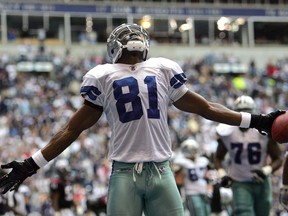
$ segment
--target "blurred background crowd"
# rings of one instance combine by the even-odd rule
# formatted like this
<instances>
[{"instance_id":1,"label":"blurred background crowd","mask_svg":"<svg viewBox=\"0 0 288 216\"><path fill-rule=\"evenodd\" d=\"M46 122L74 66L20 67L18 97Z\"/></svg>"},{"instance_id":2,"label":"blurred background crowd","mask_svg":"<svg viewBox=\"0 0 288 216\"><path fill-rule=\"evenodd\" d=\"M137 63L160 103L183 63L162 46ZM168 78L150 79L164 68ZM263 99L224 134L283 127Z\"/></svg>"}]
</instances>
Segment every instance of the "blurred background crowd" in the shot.
<instances>
[{"instance_id":1,"label":"blurred background crowd","mask_svg":"<svg viewBox=\"0 0 288 216\"><path fill-rule=\"evenodd\" d=\"M233 102L239 95L249 95L255 100L257 113L268 113L273 110L280 109L288 110L288 59L286 47L288 43L287 0L102 0L68 0L40 1L0 0L1 15L0 24L0 164L7 163L16 158L20 160L28 157L46 144L54 133L65 124L72 114L83 102L79 92L83 75L94 66L108 61L105 53L107 36L113 27L123 23L133 22L138 23L148 30L151 36L151 55L175 56L171 59L179 63L188 78L187 86L207 99L233 108ZM14 192L10 192L4 196L0 195L0 214L5 216L24 215L59 216L58 207L66 209L64 216L76 215L83 216L105 215L106 197L111 165L107 158L110 130L104 114L99 122L87 130L59 157L44 167L34 176L28 179ZM188 138L193 138L199 143L201 154L210 160L209 167L213 170L212 158L217 146L215 124L196 115L180 112L171 105L168 114L173 150L177 152L182 142ZM274 205L270 216L287 215L278 202L282 170L280 169L272 175ZM283 157L288 146L281 144ZM226 48L227 53L220 48ZM78 50L71 49L76 46Z\"/></svg>"},{"instance_id":2,"label":"blurred background crowd","mask_svg":"<svg viewBox=\"0 0 288 216\"><path fill-rule=\"evenodd\" d=\"M82 81L82 77L88 70L97 65L107 62L106 55L86 56L82 58L75 58L73 52L67 51L63 57L52 53L46 53L45 49L31 48L30 52L21 52L17 55L10 55L6 53L0 53L0 164L7 163L15 158L22 159L28 157L48 142L54 132L63 126L75 110L84 102L79 93L79 88ZM105 215L105 199L110 171L110 163L107 159L107 146L109 142L110 129L107 124L106 117L102 116L101 121L86 131L58 158L51 162L21 186L18 191L25 199L25 206L18 206L19 215L36 215L49 216L55 214L50 196L51 189L50 185L56 174L63 173L72 190L73 212L77 215ZM190 89L200 94L211 101L218 102L232 108L233 102L239 95L248 94L255 100L257 107L257 113L267 113L276 109L288 109L288 71L285 67L288 60L284 57L273 64L267 62L267 68L258 68L251 62L246 73L215 73L210 63L214 61L230 62L232 57L221 53L206 56L201 56L197 59L175 59L183 69L188 79L187 84ZM183 114L171 105L169 111L169 123L173 149L177 150L181 142L191 136L200 143L202 154L211 159L217 147L215 128L217 124L192 114ZM17 71L16 64L24 59L36 59L38 58L50 59L55 69L53 79L46 73L21 72ZM274 205L271 215L280 215L281 209L278 204L278 194L281 183L281 177L282 169L273 175ZM9 192L7 200L11 203L18 203L14 193ZM287 145L283 144L281 147L284 153ZM237 57L233 56L233 61L238 61Z\"/></svg>"}]
</instances>

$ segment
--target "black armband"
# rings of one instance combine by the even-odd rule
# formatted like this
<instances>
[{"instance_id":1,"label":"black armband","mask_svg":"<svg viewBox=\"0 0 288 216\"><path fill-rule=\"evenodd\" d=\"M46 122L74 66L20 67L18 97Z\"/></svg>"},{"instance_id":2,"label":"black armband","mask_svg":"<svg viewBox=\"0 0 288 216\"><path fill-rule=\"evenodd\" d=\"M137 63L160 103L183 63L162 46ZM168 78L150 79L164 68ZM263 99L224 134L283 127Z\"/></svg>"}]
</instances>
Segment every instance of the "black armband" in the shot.
<instances>
[{"instance_id":1,"label":"black armband","mask_svg":"<svg viewBox=\"0 0 288 216\"><path fill-rule=\"evenodd\" d=\"M249 128L257 128L258 127L260 122L261 122L261 119L262 115L259 115L251 114L251 120Z\"/></svg>"}]
</instances>

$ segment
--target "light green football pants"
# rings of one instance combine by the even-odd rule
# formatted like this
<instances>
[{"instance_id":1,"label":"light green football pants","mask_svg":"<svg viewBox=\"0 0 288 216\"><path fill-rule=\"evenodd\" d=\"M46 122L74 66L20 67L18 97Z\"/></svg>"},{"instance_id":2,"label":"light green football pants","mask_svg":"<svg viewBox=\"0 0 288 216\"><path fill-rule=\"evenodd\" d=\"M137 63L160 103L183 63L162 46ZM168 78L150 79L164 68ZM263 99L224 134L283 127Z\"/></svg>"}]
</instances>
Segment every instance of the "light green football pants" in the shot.
<instances>
[{"instance_id":1,"label":"light green football pants","mask_svg":"<svg viewBox=\"0 0 288 216\"><path fill-rule=\"evenodd\" d=\"M186 198L186 204L191 216L193 215L198 216L209 216L211 211L210 204L210 202L208 202L208 198L204 195L200 195L200 194L198 195L187 195Z\"/></svg>"},{"instance_id":2,"label":"light green football pants","mask_svg":"<svg viewBox=\"0 0 288 216\"><path fill-rule=\"evenodd\" d=\"M271 208L272 202L272 189L270 177L266 177L263 183L245 182L240 182L234 181L232 185L233 197L234 214L238 216L268 216Z\"/></svg>"},{"instance_id":3,"label":"light green football pants","mask_svg":"<svg viewBox=\"0 0 288 216\"><path fill-rule=\"evenodd\" d=\"M138 164L117 162L113 162L112 172L109 183L107 211L108 216L142 216L143 211L146 216L184 216L183 204L178 190L176 185L174 176L170 168L169 161L162 162L158 163L154 162L147 162L143 163L143 168L139 167L135 169Z\"/></svg>"}]
</instances>

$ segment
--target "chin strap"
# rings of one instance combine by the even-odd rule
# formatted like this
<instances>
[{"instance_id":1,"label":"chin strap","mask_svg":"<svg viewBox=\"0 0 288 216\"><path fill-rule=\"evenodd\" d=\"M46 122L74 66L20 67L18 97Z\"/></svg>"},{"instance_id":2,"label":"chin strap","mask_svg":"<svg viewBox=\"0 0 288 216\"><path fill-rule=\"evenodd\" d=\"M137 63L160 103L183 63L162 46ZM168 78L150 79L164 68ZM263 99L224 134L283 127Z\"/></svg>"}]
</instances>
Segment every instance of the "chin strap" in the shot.
<instances>
[{"instance_id":1,"label":"chin strap","mask_svg":"<svg viewBox=\"0 0 288 216\"><path fill-rule=\"evenodd\" d=\"M121 58L122 54L122 50L126 48L129 51L134 51L143 52L143 60L146 60L147 55L148 51L148 49L142 41L135 41L131 40L133 41L128 41L126 45L122 45L121 42L117 41L118 45L119 43L120 48L115 56L117 56L117 58L113 59L113 63L117 62L117 60Z\"/></svg>"},{"instance_id":2,"label":"chin strap","mask_svg":"<svg viewBox=\"0 0 288 216\"><path fill-rule=\"evenodd\" d=\"M145 50L145 46L143 42L141 41L128 41L127 44L122 46L122 48L127 48L128 51L136 51L143 52Z\"/></svg>"}]
</instances>

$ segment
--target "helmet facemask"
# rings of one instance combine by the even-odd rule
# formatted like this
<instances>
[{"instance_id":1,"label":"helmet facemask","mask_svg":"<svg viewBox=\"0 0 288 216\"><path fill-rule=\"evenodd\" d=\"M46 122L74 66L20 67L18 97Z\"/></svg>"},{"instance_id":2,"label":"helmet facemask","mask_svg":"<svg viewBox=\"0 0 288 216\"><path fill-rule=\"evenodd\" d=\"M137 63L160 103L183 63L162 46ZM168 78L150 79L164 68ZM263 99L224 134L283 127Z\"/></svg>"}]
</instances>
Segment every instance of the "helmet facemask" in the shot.
<instances>
[{"instance_id":1,"label":"helmet facemask","mask_svg":"<svg viewBox=\"0 0 288 216\"><path fill-rule=\"evenodd\" d=\"M122 51L123 49L127 49L127 51L136 52L141 52L142 54L142 60L146 60L149 48L149 36L147 31L142 27L136 24L122 24L114 29L107 40L107 49L108 55L111 59L113 64L114 63L118 61L118 60L122 55Z\"/></svg>"}]
</instances>

